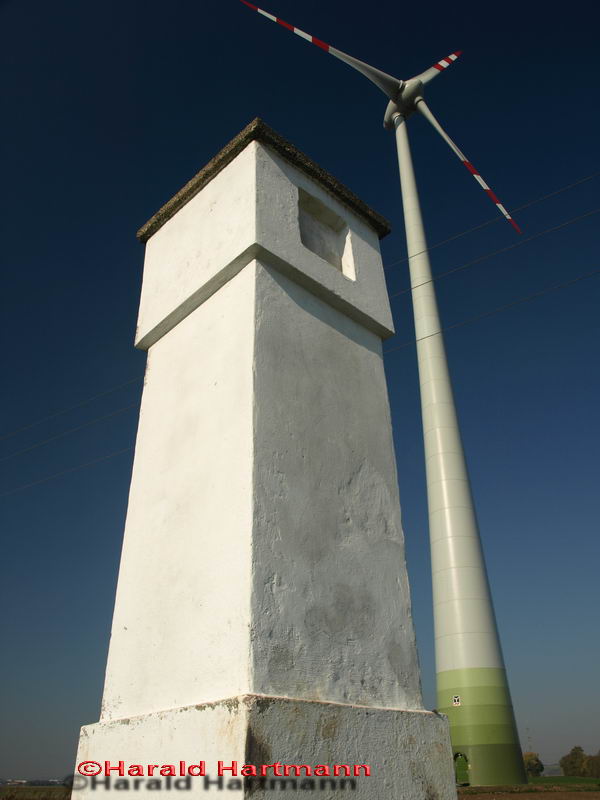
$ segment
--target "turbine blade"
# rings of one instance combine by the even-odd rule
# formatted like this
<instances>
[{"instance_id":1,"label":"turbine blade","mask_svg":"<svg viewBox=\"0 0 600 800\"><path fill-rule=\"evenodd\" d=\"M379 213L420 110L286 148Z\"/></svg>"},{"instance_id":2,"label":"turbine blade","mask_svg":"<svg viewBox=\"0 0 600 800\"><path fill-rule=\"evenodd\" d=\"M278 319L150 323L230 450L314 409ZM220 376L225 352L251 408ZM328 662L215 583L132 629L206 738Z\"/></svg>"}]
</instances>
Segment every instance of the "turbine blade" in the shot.
<instances>
[{"instance_id":1,"label":"turbine blade","mask_svg":"<svg viewBox=\"0 0 600 800\"><path fill-rule=\"evenodd\" d=\"M448 57L439 61L433 66L416 77L416 79L421 81L424 85L437 76L451 65L460 56L462 51L456 51L448 56Z\"/></svg>"},{"instance_id":2,"label":"turbine blade","mask_svg":"<svg viewBox=\"0 0 600 800\"><path fill-rule=\"evenodd\" d=\"M453 151L472 175L504 216L511 224L520 235L522 231L505 207L501 203L493 191L484 180L476 169L452 140L445 132L426 104L424 100L420 99L417 103L417 108L432 125Z\"/></svg>"},{"instance_id":3,"label":"turbine blade","mask_svg":"<svg viewBox=\"0 0 600 800\"><path fill-rule=\"evenodd\" d=\"M301 30L245 0L241 0L245 5L274 22L279 24L339 59L363 74L370 80L391 99L395 99L402 84L400 80L384 72L337 49L317 38Z\"/></svg>"}]
</instances>

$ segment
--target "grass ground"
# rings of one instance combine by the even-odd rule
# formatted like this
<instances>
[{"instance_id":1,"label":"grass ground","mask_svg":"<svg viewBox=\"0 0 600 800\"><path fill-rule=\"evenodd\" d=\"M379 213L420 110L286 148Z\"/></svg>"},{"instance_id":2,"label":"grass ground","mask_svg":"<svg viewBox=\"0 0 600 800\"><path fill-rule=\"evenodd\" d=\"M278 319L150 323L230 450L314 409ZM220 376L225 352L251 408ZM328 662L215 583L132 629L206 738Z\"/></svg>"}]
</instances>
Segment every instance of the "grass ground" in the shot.
<instances>
[{"instance_id":1,"label":"grass ground","mask_svg":"<svg viewBox=\"0 0 600 800\"><path fill-rule=\"evenodd\" d=\"M472 787L460 787L458 791L459 797L468 796L468 800L493 800L494 796L501 796L501 800L518 800L518 795L527 794L527 800L583 800L580 793L585 792L585 800L600 800L600 779L594 778L575 778L555 777L545 778L535 778L528 785L516 786ZM70 788L63 786L51 786L47 787L29 786L0 786L0 800L70 800ZM547 797L551 793L553 797Z\"/></svg>"},{"instance_id":2,"label":"grass ground","mask_svg":"<svg viewBox=\"0 0 600 800\"><path fill-rule=\"evenodd\" d=\"M524 800L524 796L529 800L584 800L600 800L600 786L581 785L569 786L550 786L543 788L530 785L529 787L504 786L488 787L468 787L459 789L459 799L468 794L468 800L493 800L497 798L501 800Z\"/></svg>"},{"instance_id":3,"label":"grass ground","mask_svg":"<svg viewBox=\"0 0 600 800\"><path fill-rule=\"evenodd\" d=\"M584 800L600 800L600 778L578 778L558 776L554 777L543 777L530 779L529 784L516 786L474 787L459 787L459 799L465 794L465 800L492 800L496 797L502 800L519 800L519 795L526 795L527 800ZM581 792L585 793L583 798Z\"/></svg>"},{"instance_id":4,"label":"grass ground","mask_svg":"<svg viewBox=\"0 0 600 800\"><path fill-rule=\"evenodd\" d=\"M536 785L556 785L560 786L565 785L595 785L600 787L600 778L576 777L566 777L560 776L548 777L540 776L542 777L530 778L530 783Z\"/></svg>"},{"instance_id":5,"label":"grass ground","mask_svg":"<svg viewBox=\"0 0 600 800\"><path fill-rule=\"evenodd\" d=\"M1 800L69 800L71 793L70 788L65 786L50 786L46 787L40 786L5 786L0 786L0 796Z\"/></svg>"},{"instance_id":6,"label":"grass ground","mask_svg":"<svg viewBox=\"0 0 600 800\"><path fill-rule=\"evenodd\" d=\"M563 793L586 792L592 792L600 794L600 778L582 778L557 776L555 777L547 777L531 778L528 784L513 786L497 786L483 787L471 786L459 788L459 795L475 795L495 793L512 794L545 794L549 792L554 794L553 800L560 800L556 795Z\"/></svg>"}]
</instances>

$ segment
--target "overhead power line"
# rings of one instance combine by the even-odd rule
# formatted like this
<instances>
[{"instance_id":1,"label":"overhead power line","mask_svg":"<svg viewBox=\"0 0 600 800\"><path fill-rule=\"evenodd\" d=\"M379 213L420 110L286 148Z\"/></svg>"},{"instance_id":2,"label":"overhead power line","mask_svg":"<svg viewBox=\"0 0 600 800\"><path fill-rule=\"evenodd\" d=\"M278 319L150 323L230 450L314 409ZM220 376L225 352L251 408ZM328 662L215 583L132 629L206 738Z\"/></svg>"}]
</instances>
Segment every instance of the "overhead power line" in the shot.
<instances>
[{"instance_id":1,"label":"overhead power line","mask_svg":"<svg viewBox=\"0 0 600 800\"><path fill-rule=\"evenodd\" d=\"M430 280L424 281L390 295L390 299L393 299L409 292L419 287L464 270L492 257L515 249L529 242L548 234L564 228L583 219L594 215L600 213L600 207L599 207L550 228L544 230L512 244L482 255L451 269L433 276Z\"/></svg>"},{"instance_id":2,"label":"overhead power line","mask_svg":"<svg viewBox=\"0 0 600 800\"><path fill-rule=\"evenodd\" d=\"M520 297L509 303L467 319L442 328L438 332L422 337L418 340L412 339L390 348L384 351L384 355L407 347L415 343L415 341L420 341L450 330L460 327L491 316L523 303L536 299L551 292L568 287L585 279L600 275L600 268L591 272L584 274L565 282L548 287L530 295Z\"/></svg>"},{"instance_id":3,"label":"overhead power line","mask_svg":"<svg viewBox=\"0 0 600 800\"><path fill-rule=\"evenodd\" d=\"M448 331L477 321L507 310L520 304L531 301L551 292L566 288L585 279L600 275L600 268L574 278L568 281L545 288L535 293L515 299L509 303L475 316L443 328L438 333ZM44 483L54 479L104 461L135 449L131 446L114 452L107 455L62 471L29 483L19 486L0 494L0 499L18 492ZM403 349L415 343L415 340L409 340L386 350L384 355ZM437 335L436 333L421 338L421 340Z\"/></svg>"},{"instance_id":4,"label":"overhead power line","mask_svg":"<svg viewBox=\"0 0 600 800\"><path fill-rule=\"evenodd\" d=\"M485 254L438 275L432 277L432 281L466 269L496 255L504 253L547 234L564 228L580 220L598 213L600 209L595 209L579 216L535 234L506 247ZM49 420L84 406L95 400L108 395L122 388L142 380L142 375L95 394L85 399L79 403L57 411L19 428L0 436L0 442ZM535 204L565 191L600 175L600 170L521 206L519 210ZM464 231L429 248L437 247L447 242L492 223L496 218L474 228ZM49 439L4 457L8 458L39 446L76 430L76 428ZM390 295L390 300L411 291L410 287ZM390 349L387 352L407 346L412 342L407 342ZM85 427L103 418L98 418L80 427ZM473 318L457 325L467 324L476 320ZM389 266L409 260L405 258L397 262L393 262ZM553 291L554 286L542 292ZM526 302L522 298L514 303ZM499 313L497 309L485 315L492 313Z\"/></svg>"},{"instance_id":5,"label":"overhead power line","mask_svg":"<svg viewBox=\"0 0 600 800\"><path fill-rule=\"evenodd\" d=\"M134 450L133 445L93 460L75 466L32 482L18 486L10 490L0 494L0 499L18 492L47 482L51 480L110 459L122 454Z\"/></svg>"},{"instance_id":6,"label":"overhead power line","mask_svg":"<svg viewBox=\"0 0 600 800\"><path fill-rule=\"evenodd\" d=\"M4 456L0 457L0 462L4 461L16 456L27 453L40 447L83 429L99 422L116 416L135 407L139 404L136 402L94 419L56 435L27 447Z\"/></svg>"},{"instance_id":7,"label":"overhead power line","mask_svg":"<svg viewBox=\"0 0 600 800\"><path fill-rule=\"evenodd\" d=\"M97 399L105 396L134 383L141 381L144 376L139 376L87 398L79 403L55 412L26 425L0 436L0 441L10 438L15 435L34 427L44 422L84 406Z\"/></svg>"},{"instance_id":8,"label":"overhead power line","mask_svg":"<svg viewBox=\"0 0 600 800\"><path fill-rule=\"evenodd\" d=\"M600 175L600 169L589 175L524 204L514 209L511 213L516 213L560 194L594 178ZM424 250L418 252L411 257L413 257L432 250L458 239L464 236L482 229L494 223L501 221L501 217L495 216L480 224L460 232L429 246ZM395 266L409 261L408 255L394 262L386 263L386 267Z\"/></svg>"}]
</instances>

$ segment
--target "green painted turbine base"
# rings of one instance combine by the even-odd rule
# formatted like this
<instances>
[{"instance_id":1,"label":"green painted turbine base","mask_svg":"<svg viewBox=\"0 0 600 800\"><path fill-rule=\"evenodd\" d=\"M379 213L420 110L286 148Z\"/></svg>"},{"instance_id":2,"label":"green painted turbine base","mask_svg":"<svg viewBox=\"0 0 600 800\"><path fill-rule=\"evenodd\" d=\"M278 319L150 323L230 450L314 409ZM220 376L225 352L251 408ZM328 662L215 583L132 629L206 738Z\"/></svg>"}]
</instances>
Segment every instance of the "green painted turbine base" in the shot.
<instances>
[{"instance_id":1,"label":"green painted turbine base","mask_svg":"<svg viewBox=\"0 0 600 800\"><path fill-rule=\"evenodd\" d=\"M504 785L527 783L505 670L496 668L470 668L443 672L437 674L438 696L438 710L448 716L453 752L465 755L468 762L469 784L474 785Z\"/></svg>"},{"instance_id":2,"label":"green painted turbine base","mask_svg":"<svg viewBox=\"0 0 600 800\"><path fill-rule=\"evenodd\" d=\"M522 757L519 745L494 745L474 745L453 747L454 753L460 752L466 756L469 765L468 774L468 784L474 786L502 786L523 784L527 782L522 765ZM462 782L457 775L457 782Z\"/></svg>"}]
</instances>

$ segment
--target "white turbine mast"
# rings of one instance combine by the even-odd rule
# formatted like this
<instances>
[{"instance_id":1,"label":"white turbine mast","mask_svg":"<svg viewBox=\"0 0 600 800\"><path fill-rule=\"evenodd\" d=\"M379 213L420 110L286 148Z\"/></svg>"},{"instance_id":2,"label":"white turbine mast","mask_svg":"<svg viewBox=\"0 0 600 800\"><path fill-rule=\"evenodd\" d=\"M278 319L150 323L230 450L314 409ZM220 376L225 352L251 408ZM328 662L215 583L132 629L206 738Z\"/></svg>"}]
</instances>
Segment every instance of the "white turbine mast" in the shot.
<instances>
[{"instance_id":1,"label":"white turbine mast","mask_svg":"<svg viewBox=\"0 0 600 800\"><path fill-rule=\"evenodd\" d=\"M353 67L375 84L389 98L383 125L395 131L398 154L416 336L427 482L434 614L438 709L449 717L455 764L466 764L471 785L505 785L526 782L523 763L471 491L456 412L407 133L405 122L416 110L428 120L517 232L521 232L514 219L456 144L448 136L426 104L423 95L425 85L455 62L461 52L455 52L409 80L400 80L337 49L245 0L240 2Z\"/></svg>"}]
</instances>

